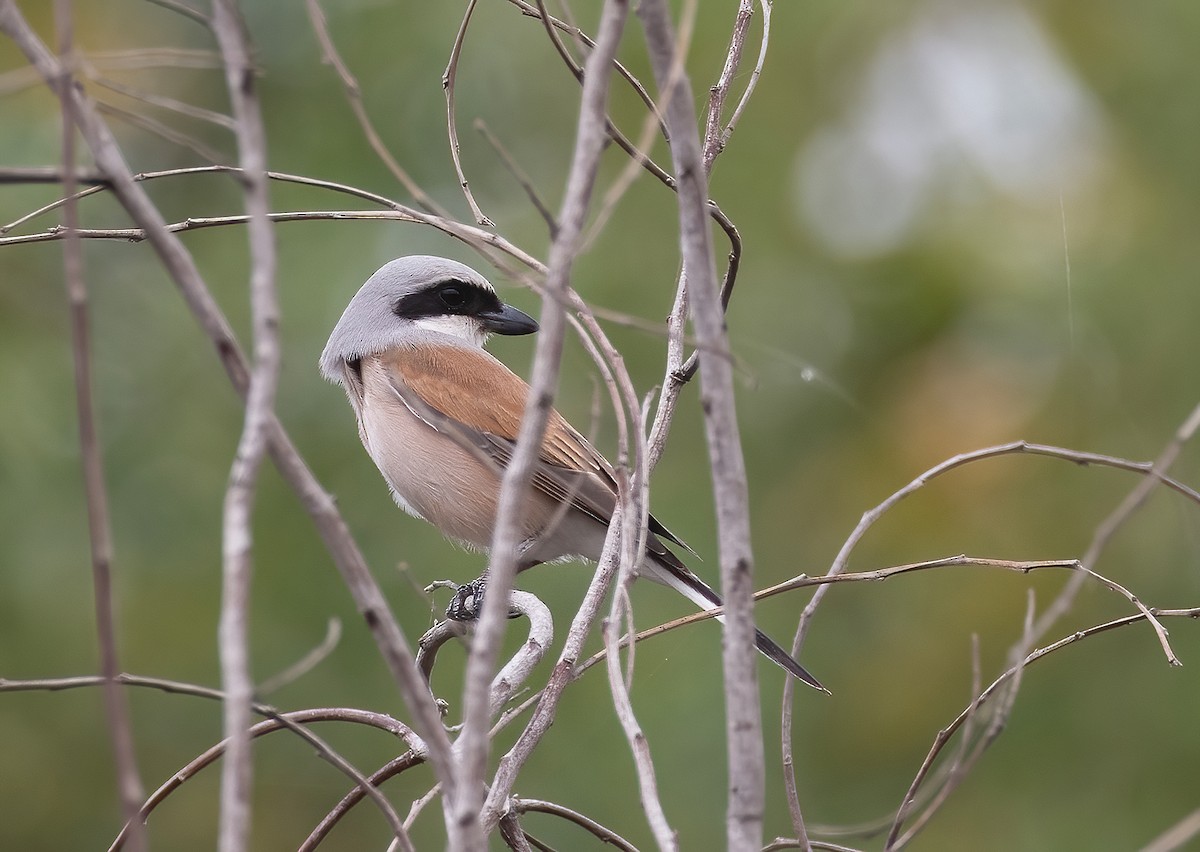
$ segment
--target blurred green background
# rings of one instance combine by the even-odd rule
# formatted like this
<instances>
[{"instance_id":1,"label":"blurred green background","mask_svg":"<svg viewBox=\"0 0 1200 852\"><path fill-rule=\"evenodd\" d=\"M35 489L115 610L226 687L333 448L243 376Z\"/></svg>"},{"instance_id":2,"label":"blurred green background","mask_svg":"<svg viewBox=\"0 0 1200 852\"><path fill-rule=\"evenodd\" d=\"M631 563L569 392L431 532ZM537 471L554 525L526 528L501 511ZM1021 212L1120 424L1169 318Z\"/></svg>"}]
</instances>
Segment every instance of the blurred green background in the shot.
<instances>
[{"instance_id":1,"label":"blurred green background","mask_svg":"<svg viewBox=\"0 0 1200 852\"><path fill-rule=\"evenodd\" d=\"M1200 6L1192 2L817 2L775 4L769 55L759 87L713 177L712 192L743 233L746 255L728 320L742 375L739 403L750 483L759 585L825 570L863 512L949 455L1020 438L1143 460L1155 457L1196 403L1200 249L1200 65L1191 59L1200 30ZM216 685L222 494L242 412L211 349L146 245L94 241L86 246L99 414L113 515L122 667L131 672ZM1186 668L1170 668L1145 624L1093 638L1031 667L1006 731L917 841L914 849L1132 849L1200 806L1200 628L1176 620L1171 637ZM802 660L834 694L799 693L794 738L802 802L811 825L861 824L895 809L935 735L969 700L972 635L978 635L984 679L995 676L1020 631L1029 589L1045 607L1067 576L958 568L833 589L814 623ZM31 678L91 673L97 666L85 510L81 487L60 246L46 243L0 250L0 677ZM421 587L435 578L472 579L484 564L398 511L361 447L343 394L318 378L315 358L351 293L383 262L406 253L444 253L489 270L469 250L432 230L390 222L324 222L278 227L284 354L278 413L345 515L412 641L432 622ZM850 567L861 570L960 553L1026 560L1076 557L1137 478L1046 458L1009 457L977 464L935 481L886 516L856 551ZM536 22L500 0L486 0L467 36L456 89L464 165L481 206L513 242L544 256L546 228L471 123L482 117L556 208L570 153L578 91ZM328 661L268 699L284 709L348 704L403 715L404 708L306 514L269 467L257 503L252 652L257 677L273 675L319 642L331 617L343 620L344 638ZM0 694L0 846L11 849L104 849L120 825L99 691ZM450 164L440 79L462 11L461 3L327 2L332 33L362 84L367 108L399 161L442 205L468 216ZM633 699L656 761L663 803L684 849L719 849L725 800L718 628L704 623L639 647ZM408 201L367 146L298 2L245 2L258 53L272 169L345 182ZM597 670L573 687L516 791L578 808L647 848L652 845L604 676ZM188 51L214 50L203 27L147 2L75 3L77 37L100 76L218 111L227 109L221 72L184 66ZM660 323L669 308L679 258L673 197L642 176L575 271L574 285L591 303ZM1200 507L1161 491L1119 532L1097 567L1158 607L1200 603ZM347 788L346 780L293 737L277 734L256 745L254 849L293 849ZM716 581L714 530L696 388L689 389L653 486L655 513L706 557L696 570ZM150 790L221 736L220 706L198 699L131 690L141 774ZM0 40L0 166L52 165L59 155L58 111L12 44ZM246 234L234 227L190 233L183 238L240 335L248 329ZM218 771L208 770L171 797L149 821L155 848L205 848L214 844ZM241 212L234 181L205 175L147 185L169 220ZM736 4L702 3L689 68L699 98L719 73ZM767 836L790 834L777 753L780 672L762 665L769 768ZM112 118L134 172L204 163L198 153ZM609 325L641 394L662 378L663 335ZM567 622L589 578L586 566L535 569L521 579ZM234 160L228 132L88 84L102 100L167 124ZM1049 639L1131 612L1126 601L1092 583ZM383 734L326 726L318 730L366 772L398 752ZM351 850L386 846L385 821L364 805L322 847ZM359 202L317 190L273 185L275 210L360 208ZM760 625L786 642L809 593L796 591L760 605ZM9 222L58 196L55 187L0 186L0 219ZM638 585L636 623L646 627L688 610L671 592ZM560 408L586 432L597 382L581 378L560 391ZM561 850L599 846L553 819L530 816L525 827ZM101 228L128 224L103 194L82 204L83 223ZM626 86L616 86L612 114L634 136L644 113ZM418 768L387 788L402 811L432 780ZM435 686L456 704L462 655L447 651ZM641 36L632 18L620 56L649 81ZM517 338L492 348L519 372L527 372L533 341ZM432 806L413 834L421 849L441 846L439 811ZM564 368L570 376L595 376L587 355L571 340ZM52 41L50 3L23 2L25 14ZM1200 457L1187 448L1175 473L1196 483ZM626 164L616 148L606 154L601 191ZM599 446L613 450L612 415L597 424ZM532 312L533 294L507 286L503 296ZM582 27L594 26L597 4L573 4ZM757 48L757 22L737 90L747 82ZM156 48L159 65L127 67ZM51 215L13 233L51 227Z\"/></svg>"}]
</instances>

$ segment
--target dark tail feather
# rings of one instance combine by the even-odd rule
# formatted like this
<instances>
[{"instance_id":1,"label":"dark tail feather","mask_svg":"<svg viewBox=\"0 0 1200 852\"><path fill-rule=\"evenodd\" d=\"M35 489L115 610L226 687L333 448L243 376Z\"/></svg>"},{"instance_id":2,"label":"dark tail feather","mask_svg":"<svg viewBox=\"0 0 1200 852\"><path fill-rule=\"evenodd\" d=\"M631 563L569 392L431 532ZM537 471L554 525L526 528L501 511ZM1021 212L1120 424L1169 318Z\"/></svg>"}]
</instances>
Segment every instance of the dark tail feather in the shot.
<instances>
[{"instance_id":1,"label":"dark tail feather","mask_svg":"<svg viewBox=\"0 0 1200 852\"><path fill-rule=\"evenodd\" d=\"M647 545L647 557L638 572L643 576L674 588L702 609L709 610L722 605L720 596L692 572L668 549L653 535L649 535ZM781 647L760 630L756 630L756 644L759 651L770 660L801 681L827 694L832 694Z\"/></svg>"},{"instance_id":2,"label":"dark tail feather","mask_svg":"<svg viewBox=\"0 0 1200 852\"><path fill-rule=\"evenodd\" d=\"M790 674L808 685L827 694L832 693L817 680L781 647L760 630L756 630L756 644L758 649L764 656L784 669Z\"/></svg>"}]
</instances>

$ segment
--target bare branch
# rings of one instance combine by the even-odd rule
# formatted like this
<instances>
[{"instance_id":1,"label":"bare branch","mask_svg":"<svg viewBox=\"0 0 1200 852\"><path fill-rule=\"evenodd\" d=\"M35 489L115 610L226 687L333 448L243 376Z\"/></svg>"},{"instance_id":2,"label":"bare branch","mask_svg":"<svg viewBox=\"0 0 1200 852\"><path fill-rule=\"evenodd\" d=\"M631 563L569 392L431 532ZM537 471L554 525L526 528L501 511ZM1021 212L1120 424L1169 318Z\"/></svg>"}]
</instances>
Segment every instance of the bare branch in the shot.
<instances>
[{"instance_id":1,"label":"bare branch","mask_svg":"<svg viewBox=\"0 0 1200 852\"><path fill-rule=\"evenodd\" d=\"M407 767L422 761L425 745L408 728L392 718L373 712L347 708L318 708L280 713L264 705L255 703L254 712L269 717L247 731L252 739L284 729L299 736L316 749L319 755L355 780L360 799L369 797L380 807L396 836L407 836L403 826L391 805L378 791L375 775L365 778L321 739L302 726L316 722L337 722L358 724L376 728L412 741L420 747L406 753L399 761L407 760ZM155 809L186 782L227 753L229 741L223 740L208 749L175 773L148 798L137 813L137 824L143 824ZM110 846L110 852L124 848L131 826L128 822ZM214 690L206 690L206 697L221 699L223 694Z\"/></svg>"},{"instance_id":2,"label":"bare branch","mask_svg":"<svg viewBox=\"0 0 1200 852\"><path fill-rule=\"evenodd\" d=\"M1167 632L1157 617L1161 609L1146 606L1139 598L1127 589L1104 576L1085 567L1079 559L1021 561L959 555L859 572L810 576L802 575L755 592L756 601L801 588L826 586L843 583L878 582L897 575L939 568L965 566L993 567L1023 573L1046 569L1065 569L1091 577L1122 596L1137 608L1154 628L1170 665L1181 665L1167 641ZM634 638L634 642L687 625L719 617L725 612L722 606L713 609L690 614L639 632ZM622 646L628 641L628 637L623 637Z\"/></svg>"},{"instance_id":3,"label":"bare branch","mask_svg":"<svg viewBox=\"0 0 1200 852\"><path fill-rule=\"evenodd\" d=\"M578 677L581 670L577 665L585 641L598 615L607 591L617 572L617 558L610 541L615 541L615 524L606 537L605 549L580 607L575 614L558 660L545 687L497 723L496 729L502 728L528 706L537 705L533 715L511 749L500 758L485 805L485 824L503 812L519 773L552 724L558 704L566 687Z\"/></svg>"},{"instance_id":4,"label":"bare branch","mask_svg":"<svg viewBox=\"0 0 1200 852\"><path fill-rule=\"evenodd\" d=\"M461 188L477 225L484 227L491 227L495 224L482 212L471 191L461 163L460 149L455 116L455 87L457 76L457 68L467 28L477 4L477 0L468 0L468 4L454 41L448 63L442 77L442 83L446 104L448 134L453 165Z\"/></svg>"},{"instance_id":5,"label":"bare branch","mask_svg":"<svg viewBox=\"0 0 1200 852\"><path fill-rule=\"evenodd\" d=\"M716 507L722 590L726 603L723 656L729 784L728 790L727 845L730 850L758 850L762 843L764 798L764 759L754 640L753 603L753 558L748 510L747 483L734 402L733 375L708 224L706 181L690 83L684 73L665 111L678 186L682 257L696 335L707 347L700 349L701 395ZM637 11L645 32L655 78L661 92L670 80L676 47L668 6L661 0L643 0Z\"/></svg>"},{"instance_id":6,"label":"bare branch","mask_svg":"<svg viewBox=\"0 0 1200 852\"><path fill-rule=\"evenodd\" d=\"M341 81L351 108L372 149L393 175L413 198L417 205L426 211L442 217L449 217L448 213L421 189L395 159L374 127L363 101L361 87L338 51L329 32L326 18L317 0L306 0L306 7L315 33L321 46L324 60L333 66Z\"/></svg>"},{"instance_id":7,"label":"bare branch","mask_svg":"<svg viewBox=\"0 0 1200 852\"><path fill-rule=\"evenodd\" d=\"M1009 657L1014 673L982 735L975 744L970 741L976 706L973 701L962 724L963 742L959 757L955 759L936 794L907 831L900 837L900 831L914 804L916 797L938 754L950 737L939 734L940 743L936 742L919 770L903 800L885 842L885 850L903 848L919 833L964 779L986 750L1000 734L1010 717L1021 682L1027 655L1032 647L1035 600L1033 590L1030 588L1022 637L1010 648ZM978 683L973 694L979 695ZM978 679L978 663L975 678Z\"/></svg>"},{"instance_id":8,"label":"bare branch","mask_svg":"<svg viewBox=\"0 0 1200 852\"><path fill-rule=\"evenodd\" d=\"M1200 403L1193 409L1154 462L1150 463L1147 471L1150 475L1136 485L1121 502L1097 527L1090 544L1082 559L1084 565L1090 567L1095 565L1110 540L1145 502L1158 480L1170 485L1173 481L1164 474L1173 465L1185 444L1192 440L1200 426ZM1034 630L1036 637L1044 636L1071 606L1084 580L1080 577L1072 580L1039 618ZM1189 489L1192 500L1200 496Z\"/></svg>"},{"instance_id":9,"label":"bare branch","mask_svg":"<svg viewBox=\"0 0 1200 852\"><path fill-rule=\"evenodd\" d=\"M711 174L713 165L723 146L721 127L721 115L731 82L740 68L744 46L752 17L754 0L739 0L735 21L732 31L724 65L716 83L710 88L704 135L703 164L706 173Z\"/></svg>"},{"instance_id":10,"label":"bare branch","mask_svg":"<svg viewBox=\"0 0 1200 852\"><path fill-rule=\"evenodd\" d=\"M744 46L753 12L753 0L739 0L739 5L724 66L717 82L710 90L705 133L704 162L706 172L711 173L716 158L722 153L755 89L765 61L769 41L772 0L760 0L763 22L759 53L755 67L728 123L721 128L721 116L731 83L740 68Z\"/></svg>"},{"instance_id":11,"label":"bare branch","mask_svg":"<svg viewBox=\"0 0 1200 852\"><path fill-rule=\"evenodd\" d=\"M490 130L482 118L477 118L474 122L474 127L484 138L497 154L508 171L516 180L548 227L551 239L557 235L558 225L553 213L542 200L529 177Z\"/></svg>"},{"instance_id":12,"label":"bare branch","mask_svg":"<svg viewBox=\"0 0 1200 852\"><path fill-rule=\"evenodd\" d=\"M530 631L527 640L494 677L491 687L489 716L493 716L500 711L531 675L533 669L541 660L553 641L553 619L549 608L539 599L531 593L514 590L509 597L511 609L525 616L530 621Z\"/></svg>"},{"instance_id":13,"label":"bare branch","mask_svg":"<svg viewBox=\"0 0 1200 852\"><path fill-rule=\"evenodd\" d=\"M147 0L147 2L157 5L175 12L186 18L190 19L207 27L210 23L209 19L200 12L177 0Z\"/></svg>"},{"instance_id":14,"label":"bare branch","mask_svg":"<svg viewBox=\"0 0 1200 852\"><path fill-rule=\"evenodd\" d=\"M122 108L112 104L97 102L96 109L100 114L113 117L131 126L136 127L177 145L189 149L202 159L210 163L220 162L224 157L222 152L185 133L149 116Z\"/></svg>"},{"instance_id":15,"label":"bare branch","mask_svg":"<svg viewBox=\"0 0 1200 852\"><path fill-rule=\"evenodd\" d=\"M859 522L843 544L825 576L831 577L844 572L852 552L873 525L895 505L934 479L955 469L981 460L1016 454L1041 455L1068 461L1082 466L1093 465L1110 467L1144 474L1149 482L1159 482L1200 505L1200 493L1186 485L1166 475L1155 463L1130 461L1122 458L1023 441L1015 441L954 456L927 470L907 485L892 494L880 504L864 513ZM792 647L793 656L798 655L816 611L827 590L823 588L818 590L802 613ZM783 736L790 739L791 732L785 728ZM1186 425L1190 425L1197 417L1195 412ZM1035 634L1040 635L1040 625L1035 625ZM791 700L785 688L784 701ZM1083 565L1089 564L1085 558Z\"/></svg>"},{"instance_id":16,"label":"bare branch","mask_svg":"<svg viewBox=\"0 0 1200 852\"><path fill-rule=\"evenodd\" d=\"M255 713L268 717L269 721L251 729L251 736L255 737L283 728L298 733L292 725L318 721L333 721L365 725L382 730L405 741L411 749L407 754L411 765L424 761L429 753L427 744L408 727L394 718L381 713L350 708L320 708L286 713L286 721L271 707L255 702L251 706ZM136 819L143 823L154 808L198 771L223 755L226 743L222 742L195 759L161 786L138 810ZM115 680L120 685L153 689L165 692L222 701L226 698L221 691L184 682L125 674L121 674ZM33 691L52 691L103 686L106 679L97 675L59 678L27 680L0 679L0 692ZM128 838L130 827L127 823L113 843L112 849L121 848ZM319 741L300 734L321 751L333 752ZM360 781L362 776L351 776ZM370 795L365 789L362 795Z\"/></svg>"},{"instance_id":17,"label":"bare branch","mask_svg":"<svg viewBox=\"0 0 1200 852\"><path fill-rule=\"evenodd\" d=\"M575 810L556 803L544 800L521 797L514 797L511 803L513 810L518 813L539 812L556 816L582 827L602 842L615 847L623 852L637 852L636 847L615 832Z\"/></svg>"},{"instance_id":18,"label":"bare branch","mask_svg":"<svg viewBox=\"0 0 1200 852\"><path fill-rule=\"evenodd\" d=\"M46 167L8 167L0 168L0 184L34 184L67 183L69 171L74 184L106 185L108 180L96 172L80 172L72 168L65 168L58 166ZM8 229L2 228L0 234Z\"/></svg>"},{"instance_id":19,"label":"bare branch","mask_svg":"<svg viewBox=\"0 0 1200 852\"><path fill-rule=\"evenodd\" d=\"M149 105L164 109L232 131L236 131L235 121L225 114L206 109L172 98L141 90L102 76L93 69L89 69L89 79L98 86L108 90Z\"/></svg>"},{"instance_id":20,"label":"bare branch","mask_svg":"<svg viewBox=\"0 0 1200 852\"><path fill-rule=\"evenodd\" d=\"M249 286L253 333L253 366L249 375L243 429L231 468L225 496L222 527L223 557L221 610L218 634L224 701L224 729L228 744L227 760L223 761L219 847L223 852L240 852L248 848L251 822L252 753L248 733L254 689L249 650L249 616L253 555L252 515L257 493L258 476L267 448L280 369L279 309L275 278L277 262L273 228L268 216L269 208L265 130L258 101L249 37L235 0L215 0L211 25L224 61L226 82L234 116L248 226L251 267Z\"/></svg>"},{"instance_id":21,"label":"bare branch","mask_svg":"<svg viewBox=\"0 0 1200 852\"><path fill-rule=\"evenodd\" d=\"M597 45L589 36L572 23L555 18L547 12L544 0L538 0L536 6L524 0L509 0L509 2L518 7L524 15L541 20L549 38L556 51L578 82L583 83L583 69L558 36L557 31L566 32L590 51ZM640 80L625 67L620 61L614 58L613 69L629 84L651 113L659 114L658 107ZM668 131L659 116L658 122L665 139ZM568 11L564 3L564 11Z\"/></svg>"},{"instance_id":22,"label":"bare branch","mask_svg":"<svg viewBox=\"0 0 1200 852\"><path fill-rule=\"evenodd\" d=\"M615 632L607 622L603 628L605 646L609 653L609 685L618 719L632 748L640 792L642 807L659 848L663 850L678 850L678 838L668 822L659 797L654 767L650 754L648 742L634 715L627 684L620 676L618 662L619 656Z\"/></svg>"},{"instance_id":23,"label":"bare branch","mask_svg":"<svg viewBox=\"0 0 1200 852\"><path fill-rule=\"evenodd\" d=\"M296 662L277 674L262 681L256 689L258 695L265 696L297 681L325 660L336 648L341 639L342 629L340 618L331 617L328 622L325 636L319 644Z\"/></svg>"},{"instance_id":24,"label":"bare branch","mask_svg":"<svg viewBox=\"0 0 1200 852\"><path fill-rule=\"evenodd\" d=\"M367 786L358 785L351 789L323 819L298 848L298 852L312 852L328 835L340 820L355 806L366 798L368 788L377 788L384 782L423 762L424 758L412 749L393 759L366 778ZM408 832L403 824L401 829Z\"/></svg>"},{"instance_id":25,"label":"bare branch","mask_svg":"<svg viewBox=\"0 0 1200 852\"><path fill-rule=\"evenodd\" d=\"M526 834L521 827L518 815L510 811L502 816L498 823L498 827L502 838L508 847L516 852L534 852Z\"/></svg>"},{"instance_id":26,"label":"bare branch","mask_svg":"<svg viewBox=\"0 0 1200 852\"><path fill-rule=\"evenodd\" d=\"M78 205L70 202L64 208L63 266L69 309L81 463L87 509L96 624L106 721L114 758L117 788L125 820L135 817L144 792L138 768L128 701L115 679L120 671L113 597L113 535L93 393L88 293L84 275L82 245L78 235ZM75 192L76 118L73 102L66 94L76 83L69 69L77 65L71 0L55 0L54 14L60 52L66 64L58 81L62 122L62 174L64 190L69 196ZM131 835L134 849L146 849L145 834L139 830Z\"/></svg>"},{"instance_id":27,"label":"bare branch","mask_svg":"<svg viewBox=\"0 0 1200 852\"><path fill-rule=\"evenodd\" d=\"M927 569L968 565L998 567L1023 573L1046 568L1065 568L1096 580L1111 590L1121 595L1143 614L1153 627L1169 664L1176 666L1182 665L1170 645L1167 631L1149 608L1135 595L1124 586L1086 567L1081 560L1056 560L1020 561L971 557L960 555L902 565L871 571L814 577L799 577L756 592L756 599L763 599L789 590L810 586L826 586L834 583L882 580L894 575Z\"/></svg>"},{"instance_id":28,"label":"bare branch","mask_svg":"<svg viewBox=\"0 0 1200 852\"><path fill-rule=\"evenodd\" d=\"M727 124L721 134L719 152L723 151L734 131L756 87L764 66L768 48L769 41L773 0L760 0L763 21L759 55L746 87Z\"/></svg>"}]
</instances>

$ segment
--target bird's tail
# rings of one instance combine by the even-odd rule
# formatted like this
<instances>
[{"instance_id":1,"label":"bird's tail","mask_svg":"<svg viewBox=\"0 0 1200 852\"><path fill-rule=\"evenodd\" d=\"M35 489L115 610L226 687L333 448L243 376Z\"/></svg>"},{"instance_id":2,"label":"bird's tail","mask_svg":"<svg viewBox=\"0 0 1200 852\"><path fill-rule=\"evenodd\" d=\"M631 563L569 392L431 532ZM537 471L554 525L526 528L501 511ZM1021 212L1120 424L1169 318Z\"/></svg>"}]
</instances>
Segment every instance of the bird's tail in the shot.
<instances>
[{"instance_id":1,"label":"bird's tail","mask_svg":"<svg viewBox=\"0 0 1200 852\"><path fill-rule=\"evenodd\" d=\"M703 610L710 610L723 605L721 597L683 564L676 556L652 535L647 547L648 554L638 571L641 575L674 589L682 594ZM756 646L764 656L801 681L829 695L828 690L786 651L760 630L756 629ZM724 621L723 617L718 616L718 620Z\"/></svg>"}]
</instances>

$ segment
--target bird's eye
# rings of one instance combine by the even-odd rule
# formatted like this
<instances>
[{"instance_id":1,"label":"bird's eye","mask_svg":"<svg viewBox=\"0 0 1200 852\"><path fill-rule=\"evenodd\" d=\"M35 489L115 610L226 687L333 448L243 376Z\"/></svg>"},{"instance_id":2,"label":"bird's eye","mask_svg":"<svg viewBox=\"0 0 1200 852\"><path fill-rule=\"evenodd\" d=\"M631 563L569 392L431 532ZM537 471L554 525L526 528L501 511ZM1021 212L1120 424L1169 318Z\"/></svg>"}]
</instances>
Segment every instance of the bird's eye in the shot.
<instances>
[{"instance_id":1,"label":"bird's eye","mask_svg":"<svg viewBox=\"0 0 1200 852\"><path fill-rule=\"evenodd\" d=\"M465 305L468 300L468 296L464 288L453 286L448 286L440 289L439 296L444 306L449 309L454 310L460 309Z\"/></svg>"}]
</instances>

